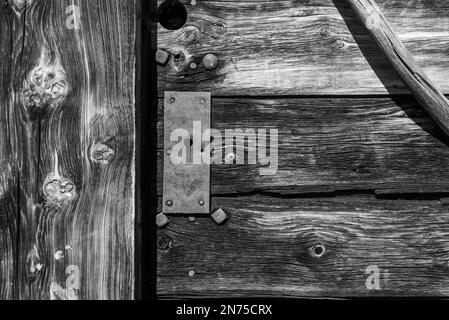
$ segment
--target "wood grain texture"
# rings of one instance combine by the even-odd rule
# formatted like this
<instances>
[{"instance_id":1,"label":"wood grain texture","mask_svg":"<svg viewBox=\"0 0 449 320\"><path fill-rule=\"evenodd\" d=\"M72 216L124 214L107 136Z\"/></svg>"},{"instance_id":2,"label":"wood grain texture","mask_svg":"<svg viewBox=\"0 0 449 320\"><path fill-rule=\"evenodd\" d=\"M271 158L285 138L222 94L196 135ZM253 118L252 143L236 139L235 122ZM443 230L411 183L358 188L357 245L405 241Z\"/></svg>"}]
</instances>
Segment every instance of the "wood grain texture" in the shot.
<instances>
[{"instance_id":1,"label":"wood grain texture","mask_svg":"<svg viewBox=\"0 0 449 320\"><path fill-rule=\"evenodd\" d=\"M239 2L224 0L199 1L181 0L187 8L188 18L184 27L176 31L169 31L158 25L158 47L170 53L171 57L166 67L158 66L159 96L166 90L211 91L213 95L254 95L365 94L410 93L384 55L378 48L365 27L359 23L356 15L345 0L318 0L304 1L276 0ZM444 1L413 0L401 1L377 0L379 6L406 47L428 75L445 93L449 93L449 81L447 77L449 70L449 4ZM218 69L206 71L200 62L205 53L215 53L220 60ZM191 62L198 63L198 68L193 70L189 68Z\"/></svg>"},{"instance_id":2,"label":"wood grain texture","mask_svg":"<svg viewBox=\"0 0 449 320\"><path fill-rule=\"evenodd\" d=\"M396 96L389 98L340 98L218 99L212 101L212 128L220 130L223 136L226 129L264 129L277 128L279 132L279 157L278 172L271 176L261 176L259 170L261 165L237 164L213 164L211 168L211 193L216 195L252 192L272 192L281 194L365 190L377 193L436 193L449 192L449 177L447 173L449 169L449 140L413 98ZM159 138L159 195L162 195L162 159L166 155L163 150L163 139ZM163 137L163 106L160 100L159 115L159 137ZM248 150L248 145L237 142L237 150Z\"/></svg>"},{"instance_id":3,"label":"wood grain texture","mask_svg":"<svg viewBox=\"0 0 449 320\"><path fill-rule=\"evenodd\" d=\"M23 36L11 37L12 59L7 59L13 72L10 79L4 79L1 99L8 99L8 103L2 104L9 116L0 126L11 131L12 153L17 164L19 184L11 201L16 202L19 235L6 235L3 215L1 220L2 250L7 250L8 240L14 236L18 250L15 263L17 299L132 299L134 295L134 166L135 134L134 121L136 0L67 1L31 0L25 2L15 1L3 2L1 15L12 17L2 23L2 38L23 30ZM79 27L69 28L67 22L73 15L73 5L80 9ZM4 174L14 187L15 175L3 169ZM8 158L2 159L2 169L8 164ZM2 141L2 151L8 147ZM2 277L9 274L2 270ZM0 293L5 292L2 284Z\"/></svg>"},{"instance_id":4,"label":"wood grain texture","mask_svg":"<svg viewBox=\"0 0 449 320\"><path fill-rule=\"evenodd\" d=\"M449 100L442 94L440 90L425 73L408 51L395 33L390 24L373 0L350 0L348 1L371 35L404 82L417 100L448 135L449 133Z\"/></svg>"},{"instance_id":5,"label":"wood grain texture","mask_svg":"<svg viewBox=\"0 0 449 320\"><path fill-rule=\"evenodd\" d=\"M380 200L362 197L309 199L283 199L264 197L237 197L233 198L213 198L213 208L222 207L231 218L224 226L217 226L212 219L198 219L190 223L186 217L172 217L169 226L158 233L158 295L163 298L240 297L307 297L390 296L447 296L449 291L448 264L449 260L448 243L449 222L447 212L437 201L402 201ZM379 267L379 290L367 290L366 279L372 274L367 272L367 267ZM318 257L315 249L318 245L325 249ZM189 271L194 271L194 276L189 276Z\"/></svg>"},{"instance_id":6,"label":"wood grain texture","mask_svg":"<svg viewBox=\"0 0 449 320\"><path fill-rule=\"evenodd\" d=\"M20 150L24 142L22 130L23 126L21 109L17 107L17 97L14 93L19 84L17 80L21 71L22 63L21 53L24 36L23 29L23 23L16 13L17 8L11 3L3 1L0 5L0 62L0 109L0 241L0 300L17 299L19 296L19 258L20 212L20 188L21 184L20 173L27 170L21 164L22 154Z\"/></svg>"}]
</instances>

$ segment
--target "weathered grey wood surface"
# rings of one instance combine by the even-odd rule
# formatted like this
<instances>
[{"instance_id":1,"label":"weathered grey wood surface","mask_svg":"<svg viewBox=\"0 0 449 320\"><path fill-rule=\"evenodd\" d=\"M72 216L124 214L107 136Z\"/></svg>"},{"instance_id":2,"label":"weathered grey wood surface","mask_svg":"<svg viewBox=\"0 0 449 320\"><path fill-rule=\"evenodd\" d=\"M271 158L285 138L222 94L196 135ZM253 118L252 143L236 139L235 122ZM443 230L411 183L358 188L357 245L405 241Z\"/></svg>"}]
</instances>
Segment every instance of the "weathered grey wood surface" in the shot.
<instances>
[{"instance_id":1,"label":"weathered grey wood surface","mask_svg":"<svg viewBox=\"0 0 449 320\"><path fill-rule=\"evenodd\" d=\"M17 151L19 147L14 123L10 120L15 111L11 103L11 90L10 85L13 81L16 70L14 63L3 63L3 61L7 61L16 56L19 49L17 43L22 38L22 30L19 23L15 17L5 9L4 1L0 6L0 31L9 30L9 32L0 32L0 70L0 160L0 251L0 299L11 299L17 295L18 273L17 274L18 212L19 168L17 164Z\"/></svg>"},{"instance_id":2,"label":"weathered grey wood surface","mask_svg":"<svg viewBox=\"0 0 449 320\"><path fill-rule=\"evenodd\" d=\"M0 200L0 298L9 299L131 299L134 295L134 161L135 140L134 115L136 16L136 0L67 1L43 0L19 1L2 1L0 8L0 122L0 151L1 157ZM72 4L80 9L80 20L70 20Z\"/></svg>"},{"instance_id":3,"label":"weathered grey wood surface","mask_svg":"<svg viewBox=\"0 0 449 320\"><path fill-rule=\"evenodd\" d=\"M170 225L158 231L158 296L163 298L204 297L261 297L436 296L449 295L448 261L446 240L449 224L446 213L448 209L438 200L449 193L449 140L411 96L391 95L399 93L409 94L393 69L344 0L281 1L181 1L186 7L189 15L186 26L175 32L158 27L158 46L172 55L166 66L158 66L159 96L166 90L193 91L211 91L214 97L212 104L212 127L221 131L228 129L262 129L277 128L279 132L279 169L274 176L260 176L258 165L212 165L211 186L213 209L222 208L229 214L229 221L223 226L217 226L212 219L197 217L194 223L184 217L170 216ZM398 1L376 0L404 44L434 82L449 94L447 46L449 42L449 5L442 1ZM206 71L200 62L204 53L214 53L221 59L217 70ZM378 267L380 272L379 290L369 290L366 285L369 267ZM163 138L158 139L158 193L162 194L162 157L167 156L163 146ZM158 129L159 137L163 137L163 107L160 100ZM326 249L320 258L312 252L320 245ZM191 61L199 64L195 71L189 67ZM238 144L237 149L249 149L244 145Z\"/></svg>"},{"instance_id":4,"label":"weathered grey wood surface","mask_svg":"<svg viewBox=\"0 0 449 320\"><path fill-rule=\"evenodd\" d=\"M372 37L401 78L416 99L420 104L439 125L442 130L449 135L449 101L418 64L396 34L377 5L373 0L347 0L351 4L351 8L355 11L361 22L370 33Z\"/></svg>"},{"instance_id":5,"label":"weathered grey wood surface","mask_svg":"<svg viewBox=\"0 0 449 320\"><path fill-rule=\"evenodd\" d=\"M172 217L170 225L158 234L158 294L163 298L238 297L306 297L391 296L440 296L449 294L448 263L449 259L448 246L449 221L446 208L441 207L438 201L394 201L360 197L301 199L287 199L263 197L213 198L213 208L221 207L231 216L226 226L218 226L210 219L198 219L190 223L186 217ZM377 290L369 290L365 283L373 267L377 267L379 271L379 286ZM317 255L315 249L319 245L325 250Z\"/></svg>"},{"instance_id":6,"label":"weathered grey wood surface","mask_svg":"<svg viewBox=\"0 0 449 320\"><path fill-rule=\"evenodd\" d=\"M172 57L166 67L158 66L158 73L160 96L167 90L211 91L213 95L247 95L364 94L409 93L406 88L366 30L358 21L355 14L344 0L314 0L308 1L272 0L259 0L240 2L222 0L202 1L181 0L188 10L188 20L184 27L176 31L169 31L158 25L158 47L171 53ZM449 3L445 1L427 0L406 0L402 1L376 0L379 6L407 48L429 76L445 93L449 93L449 56L446 51L449 40ZM207 72L201 64L202 55L209 52L217 55L220 59L219 68ZM195 71L189 68L190 62L196 62L199 66Z\"/></svg>"},{"instance_id":7,"label":"weathered grey wood surface","mask_svg":"<svg viewBox=\"0 0 449 320\"><path fill-rule=\"evenodd\" d=\"M240 165L232 164L212 165L211 186L211 194L236 194L244 192L303 193L364 190L380 193L436 193L449 192L449 140L412 97L392 97L390 98L308 98L250 99L246 98L232 99L212 99L212 127L221 131L224 137L224 129L273 128L279 129L279 159L278 172L271 176L260 176L259 171L260 165ZM166 156L163 150L163 139L159 139L159 196L162 192L162 157ZM163 137L163 102L161 99L159 110L159 137ZM248 149L246 145L237 144L238 149Z\"/></svg>"}]
</instances>

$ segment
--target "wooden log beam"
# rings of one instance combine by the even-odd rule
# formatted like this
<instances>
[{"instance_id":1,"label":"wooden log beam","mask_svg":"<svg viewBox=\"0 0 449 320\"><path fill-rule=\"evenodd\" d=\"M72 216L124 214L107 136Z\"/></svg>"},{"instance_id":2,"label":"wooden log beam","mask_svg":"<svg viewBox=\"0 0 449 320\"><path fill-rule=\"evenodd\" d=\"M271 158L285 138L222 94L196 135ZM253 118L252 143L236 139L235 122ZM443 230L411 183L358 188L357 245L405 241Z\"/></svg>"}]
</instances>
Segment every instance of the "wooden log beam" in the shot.
<instances>
[{"instance_id":1,"label":"wooden log beam","mask_svg":"<svg viewBox=\"0 0 449 320\"><path fill-rule=\"evenodd\" d=\"M406 48L392 28L374 0L347 0L355 11L376 42L398 73L418 101L446 133L449 135L449 100L444 96L440 90L425 73Z\"/></svg>"},{"instance_id":2,"label":"wooden log beam","mask_svg":"<svg viewBox=\"0 0 449 320\"><path fill-rule=\"evenodd\" d=\"M132 299L134 295L134 263L135 83L135 58L137 26L136 0L58 1L31 0L27 1L3 1L0 5L0 116L0 250L0 298L32 300L39 299L87 300L92 299Z\"/></svg>"}]
</instances>

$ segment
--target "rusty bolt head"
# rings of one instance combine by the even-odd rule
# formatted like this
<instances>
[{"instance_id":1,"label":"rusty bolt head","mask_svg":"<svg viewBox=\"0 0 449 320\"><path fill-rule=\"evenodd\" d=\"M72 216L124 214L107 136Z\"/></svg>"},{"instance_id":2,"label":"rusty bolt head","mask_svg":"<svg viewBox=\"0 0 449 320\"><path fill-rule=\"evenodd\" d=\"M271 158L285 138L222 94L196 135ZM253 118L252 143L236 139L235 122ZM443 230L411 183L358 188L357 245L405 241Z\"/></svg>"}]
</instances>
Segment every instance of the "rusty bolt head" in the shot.
<instances>
[{"instance_id":1,"label":"rusty bolt head","mask_svg":"<svg viewBox=\"0 0 449 320\"><path fill-rule=\"evenodd\" d=\"M215 222L219 225L223 224L228 218L227 214L220 208L221 209L216 210L211 216Z\"/></svg>"},{"instance_id":2,"label":"rusty bolt head","mask_svg":"<svg viewBox=\"0 0 449 320\"><path fill-rule=\"evenodd\" d=\"M218 67L218 58L216 55L212 54L206 54L203 58L202 62L204 66L207 70L212 70Z\"/></svg>"},{"instance_id":3,"label":"rusty bolt head","mask_svg":"<svg viewBox=\"0 0 449 320\"><path fill-rule=\"evenodd\" d=\"M161 65L164 66L167 64L169 58L169 54L165 51L158 49L156 53L156 62Z\"/></svg>"},{"instance_id":4,"label":"rusty bolt head","mask_svg":"<svg viewBox=\"0 0 449 320\"><path fill-rule=\"evenodd\" d=\"M168 217L165 214L161 213L156 216L156 223L159 228L162 228L168 225L169 221Z\"/></svg>"}]
</instances>

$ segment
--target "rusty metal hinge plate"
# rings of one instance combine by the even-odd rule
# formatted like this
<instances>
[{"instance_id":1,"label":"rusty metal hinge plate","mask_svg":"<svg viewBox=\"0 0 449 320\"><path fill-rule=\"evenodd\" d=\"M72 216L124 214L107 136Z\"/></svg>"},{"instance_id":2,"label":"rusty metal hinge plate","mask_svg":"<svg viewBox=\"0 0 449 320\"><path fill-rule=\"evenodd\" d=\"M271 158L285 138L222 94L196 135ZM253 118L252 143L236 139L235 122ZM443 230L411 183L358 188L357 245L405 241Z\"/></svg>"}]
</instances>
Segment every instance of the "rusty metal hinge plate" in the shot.
<instances>
[{"instance_id":1,"label":"rusty metal hinge plate","mask_svg":"<svg viewBox=\"0 0 449 320\"><path fill-rule=\"evenodd\" d=\"M210 165L202 159L204 141L210 140L210 136L206 137L204 132L210 129L211 107L211 98L210 93L200 92L165 92L164 107L164 169L163 192L163 212L170 214L210 214Z\"/></svg>"}]
</instances>

